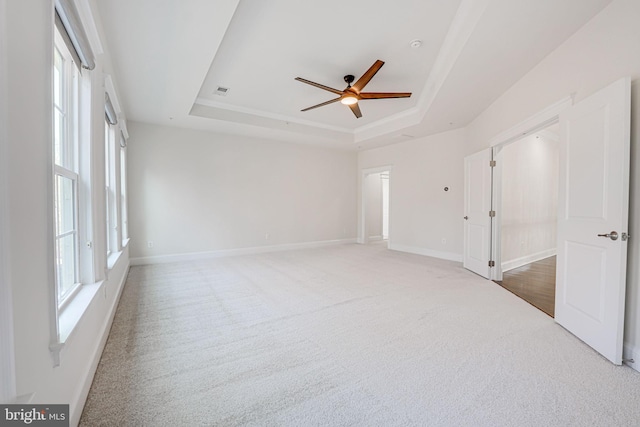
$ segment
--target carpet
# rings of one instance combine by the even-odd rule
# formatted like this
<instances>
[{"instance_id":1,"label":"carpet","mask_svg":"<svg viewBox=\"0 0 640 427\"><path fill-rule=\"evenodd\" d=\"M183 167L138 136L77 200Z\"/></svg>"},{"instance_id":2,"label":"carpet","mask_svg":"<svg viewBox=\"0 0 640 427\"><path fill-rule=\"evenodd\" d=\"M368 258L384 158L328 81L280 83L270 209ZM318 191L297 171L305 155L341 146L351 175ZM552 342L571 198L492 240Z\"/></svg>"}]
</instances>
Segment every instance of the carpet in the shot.
<instances>
[{"instance_id":1,"label":"carpet","mask_svg":"<svg viewBox=\"0 0 640 427\"><path fill-rule=\"evenodd\" d=\"M640 374L625 366L614 366L543 313L502 288L462 268L459 263L391 251L380 245L349 245L168 264L132 267L81 418L81 426L636 426L640 424Z\"/></svg>"}]
</instances>

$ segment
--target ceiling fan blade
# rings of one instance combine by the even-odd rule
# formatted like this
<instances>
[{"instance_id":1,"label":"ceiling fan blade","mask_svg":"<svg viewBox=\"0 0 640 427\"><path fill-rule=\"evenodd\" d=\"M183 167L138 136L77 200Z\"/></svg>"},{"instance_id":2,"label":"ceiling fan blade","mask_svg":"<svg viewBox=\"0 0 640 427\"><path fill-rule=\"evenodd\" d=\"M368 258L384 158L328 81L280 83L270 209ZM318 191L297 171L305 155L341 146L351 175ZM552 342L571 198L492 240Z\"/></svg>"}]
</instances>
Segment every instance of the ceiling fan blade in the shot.
<instances>
[{"instance_id":1,"label":"ceiling fan blade","mask_svg":"<svg viewBox=\"0 0 640 427\"><path fill-rule=\"evenodd\" d=\"M349 107L357 118L361 118L362 116L358 103L353 103L355 104L348 105Z\"/></svg>"},{"instance_id":2,"label":"ceiling fan blade","mask_svg":"<svg viewBox=\"0 0 640 427\"><path fill-rule=\"evenodd\" d=\"M339 101L342 98L338 98L318 104L301 110L303 112L320 107Z\"/></svg>"},{"instance_id":3,"label":"ceiling fan blade","mask_svg":"<svg viewBox=\"0 0 640 427\"><path fill-rule=\"evenodd\" d=\"M358 80L352 87L358 94L373 77L379 70L384 64L384 62L380 60L376 60L376 61Z\"/></svg>"},{"instance_id":4,"label":"ceiling fan blade","mask_svg":"<svg viewBox=\"0 0 640 427\"><path fill-rule=\"evenodd\" d=\"M412 93L402 93L380 92L366 92L364 93L360 93L359 95L361 99L375 99L396 98L406 98L410 97Z\"/></svg>"},{"instance_id":5,"label":"ceiling fan blade","mask_svg":"<svg viewBox=\"0 0 640 427\"><path fill-rule=\"evenodd\" d=\"M338 90L321 84L317 83L298 77L296 77L295 80L314 86L320 88L338 95L342 95L343 91Z\"/></svg>"}]
</instances>

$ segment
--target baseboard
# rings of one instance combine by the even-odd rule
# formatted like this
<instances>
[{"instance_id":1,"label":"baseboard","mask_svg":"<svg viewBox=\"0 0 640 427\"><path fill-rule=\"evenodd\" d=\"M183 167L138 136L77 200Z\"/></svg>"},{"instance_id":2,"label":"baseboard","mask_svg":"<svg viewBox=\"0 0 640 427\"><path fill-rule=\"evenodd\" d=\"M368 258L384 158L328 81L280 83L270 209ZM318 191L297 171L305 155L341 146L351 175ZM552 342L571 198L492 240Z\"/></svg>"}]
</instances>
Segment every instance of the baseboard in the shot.
<instances>
[{"instance_id":1,"label":"baseboard","mask_svg":"<svg viewBox=\"0 0 640 427\"><path fill-rule=\"evenodd\" d=\"M631 345L625 343L623 349L623 363L628 366L635 370L640 372L640 348L631 346Z\"/></svg>"},{"instance_id":2,"label":"baseboard","mask_svg":"<svg viewBox=\"0 0 640 427\"><path fill-rule=\"evenodd\" d=\"M128 274L131 264L129 260L125 266L123 275L118 286L117 292L109 310L107 320L103 325L99 335L100 339L91 357L91 362L84 376L85 380L83 385L70 407L72 410L70 417L71 425L76 425L79 423L95 374L110 332L110 331Z\"/></svg>"},{"instance_id":3,"label":"baseboard","mask_svg":"<svg viewBox=\"0 0 640 427\"><path fill-rule=\"evenodd\" d=\"M461 254L439 251L424 248L401 245L389 243L389 249L398 251L411 253L421 255L458 262L462 262L463 258Z\"/></svg>"},{"instance_id":4,"label":"baseboard","mask_svg":"<svg viewBox=\"0 0 640 427\"><path fill-rule=\"evenodd\" d=\"M215 251L197 252L155 256L130 258L131 266L142 265L181 262L223 257L243 255L248 255L284 251L290 250L314 248L337 245L356 243L356 238L351 238L347 239L342 239L321 241L297 243L255 247L219 250Z\"/></svg>"},{"instance_id":5,"label":"baseboard","mask_svg":"<svg viewBox=\"0 0 640 427\"><path fill-rule=\"evenodd\" d=\"M532 254L512 260L504 262L502 262L502 270L503 272L517 268L549 257L555 256L557 252L555 248L551 249Z\"/></svg>"},{"instance_id":6,"label":"baseboard","mask_svg":"<svg viewBox=\"0 0 640 427\"><path fill-rule=\"evenodd\" d=\"M379 235L375 236L370 236L368 237L368 241L372 242L375 241L379 241L383 240L383 236Z\"/></svg>"}]
</instances>

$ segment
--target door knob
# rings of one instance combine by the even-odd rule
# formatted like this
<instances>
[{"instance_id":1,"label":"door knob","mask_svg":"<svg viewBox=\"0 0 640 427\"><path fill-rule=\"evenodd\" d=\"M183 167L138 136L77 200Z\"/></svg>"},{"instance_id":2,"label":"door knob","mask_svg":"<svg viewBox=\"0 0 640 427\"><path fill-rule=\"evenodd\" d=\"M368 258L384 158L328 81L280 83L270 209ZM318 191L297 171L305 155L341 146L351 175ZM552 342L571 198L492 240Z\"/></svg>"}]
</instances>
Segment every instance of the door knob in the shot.
<instances>
[{"instance_id":1,"label":"door knob","mask_svg":"<svg viewBox=\"0 0 640 427\"><path fill-rule=\"evenodd\" d=\"M599 234L596 236L601 237L605 237L609 238L614 241L618 239L618 233L615 231L611 231L610 233L606 234Z\"/></svg>"},{"instance_id":2,"label":"door knob","mask_svg":"<svg viewBox=\"0 0 640 427\"><path fill-rule=\"evenodd\" d=\"M468 220L468 216L464 216L464 219L467 220Z\"/></svg>"}]
</instances>

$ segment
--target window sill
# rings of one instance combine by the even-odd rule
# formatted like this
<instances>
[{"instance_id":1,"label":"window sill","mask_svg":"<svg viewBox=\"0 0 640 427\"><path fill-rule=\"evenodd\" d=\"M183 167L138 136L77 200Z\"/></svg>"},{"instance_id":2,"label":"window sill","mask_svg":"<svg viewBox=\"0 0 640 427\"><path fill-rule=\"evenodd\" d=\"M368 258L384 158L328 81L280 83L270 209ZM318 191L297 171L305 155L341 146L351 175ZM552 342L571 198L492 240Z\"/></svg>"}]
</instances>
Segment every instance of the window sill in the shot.
<instances>
[{"instance_id":1,"label":"window sill","mask_svg":"<svg viewBox=\"0 0 640 427\"><path fill-rule=\"evenodd\" d=\"M80 290L63 310L59 313L59 338L60 344L64 344L68 340L76 326L97 294L103 283L103 281L86 285L82 285Z\"/></svg>"},{"instance_id":2,"label":"window sill","mask_svg":"<svg viewBox=\"0 0 640 427\"><path fill-rule=\"evenodd\" d=\"M82 285L77 293L59 314L58 327L59 333L58 342L51 345L50 348L54 361L54 366L60 365L60 354L65 345L71 337L76 327L80 322L87 309L98 293L104 283L102 281L92 284Z\"/></svg>"},{"instance_id":3,"label":"window sill","mask_svg":"<svg viewBox=\"0 0 640 427\"><path fill-rule=\"evenodd\" d=\"M113 268L118 261L120 257L123 253L122 249L121 251L117 252L113 252L108 256L107 261L107 267L109 271Z\"/></svg>"},{"instance_id":4,"label":"window sill","mask_svg":"<svg viewBox=\"0 0 640 427\"><path fill-rule=\"evenodd\" d=\"M90 284L80 285L79 289L77 292L63 308L58 314L58 342L50 345L50 349L54 360L54 366L60 365L60 355L62 350L72 337L75 330L88 308L100 292L106 286L105 280ZM108 270L111 270L116 264L124 252L124 250L111 254L107 260ZM126 242L128 245L129 239Z\"/></svg>"}]
</instances>

